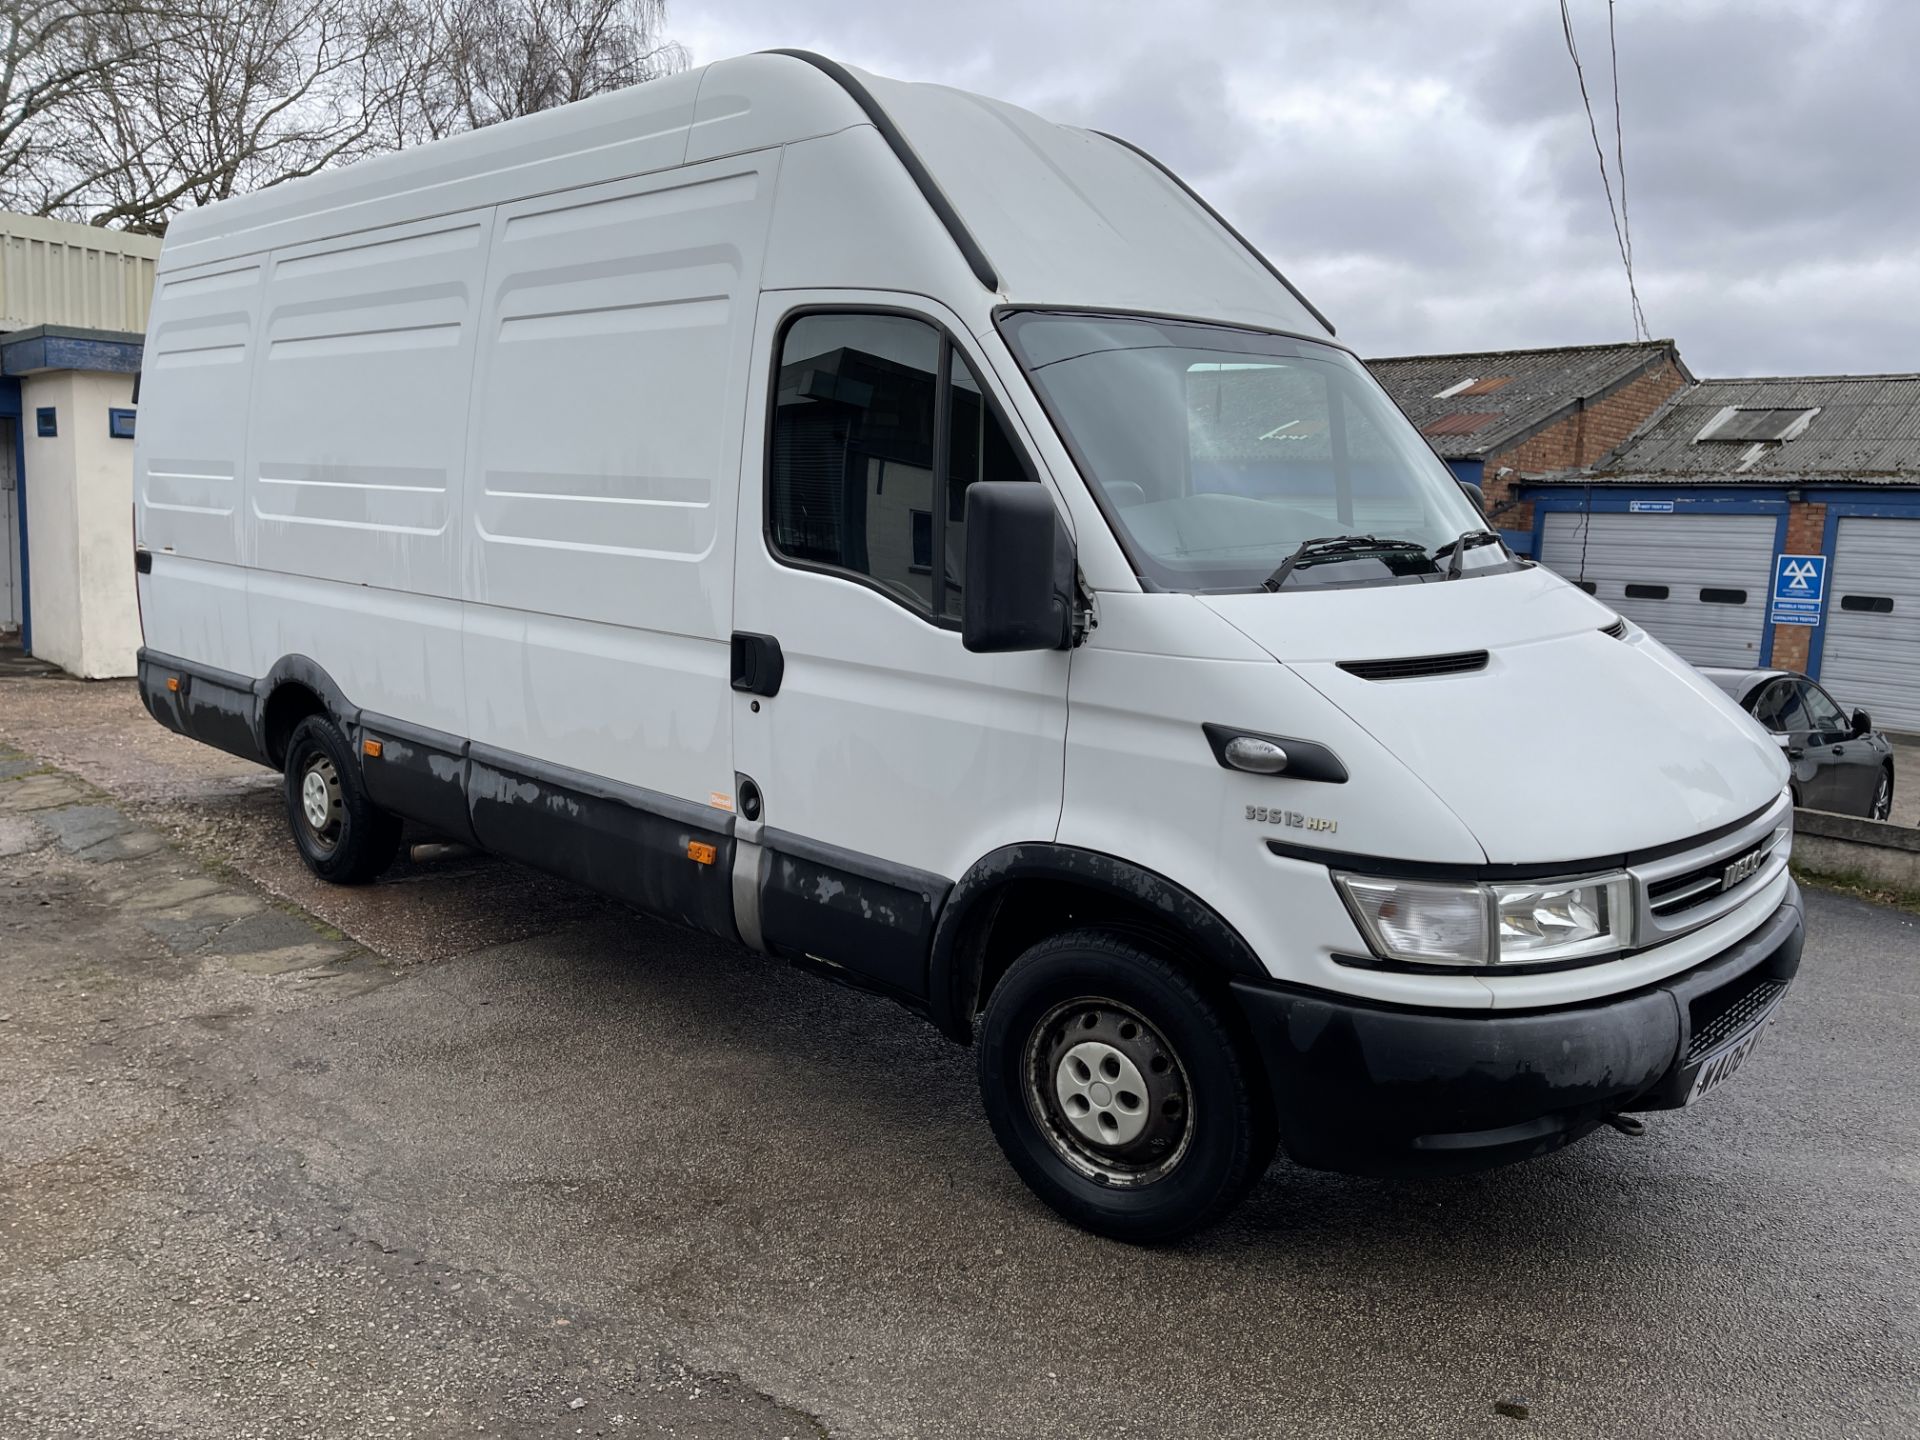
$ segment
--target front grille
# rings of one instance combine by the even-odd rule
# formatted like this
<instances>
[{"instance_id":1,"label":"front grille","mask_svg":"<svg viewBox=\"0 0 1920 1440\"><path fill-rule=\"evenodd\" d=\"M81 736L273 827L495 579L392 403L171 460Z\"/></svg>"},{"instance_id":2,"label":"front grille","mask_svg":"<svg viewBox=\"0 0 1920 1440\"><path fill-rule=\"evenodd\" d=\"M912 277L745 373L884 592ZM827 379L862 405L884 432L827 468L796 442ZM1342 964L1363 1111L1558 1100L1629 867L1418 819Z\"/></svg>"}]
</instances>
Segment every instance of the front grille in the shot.
<instances>
[{"instance_id":1,"label":"front grille","mask_svg":"<svg viewBox=\"0 0 1920 1440\"><path fill-rule=\"evenodd\" d=\"M1656 916L1663 918L1675 917L1724 893L1730 893L1752 883L1765 869L1765 859L1772 851L1775 841L1770 836L1765 842L1736 856L1720 857L1709 863L1650 884L1647 888L1648 909ZM1724 883L1726 869L1730 865L1757 854L1759 858L1747 874L1730 886Z\"/></svg>"},{"instance_id":2,"label":"front grille","mask_svg":"<svg viewBox=\"0 0 1920 1440\"><path fill-rule=\"evenodd\" d=\"M1743 993L1737 993L1730 1001L1723 1001L1720 994L1710 995L1695 1003L1693 1017L1694 1028L1685 1063L1691 1064L1705 1058L1743 1030L1768 1009L1787 988L1785 983L1767 978L1759 978Z\"/></svg>"},{"instance_id":3,"label":"front grille","mask_svg":"<svg viewBox=\"0 0 1920 1440\"><path fill-rule=\"evenodd\" d=\"M1366 661L1337 662L1338 668L1363 679L1381 681L1467 673L1483 669L1488 662L1488 651L1478 650L1469 652Z\"/></svg>"}]
</instances>

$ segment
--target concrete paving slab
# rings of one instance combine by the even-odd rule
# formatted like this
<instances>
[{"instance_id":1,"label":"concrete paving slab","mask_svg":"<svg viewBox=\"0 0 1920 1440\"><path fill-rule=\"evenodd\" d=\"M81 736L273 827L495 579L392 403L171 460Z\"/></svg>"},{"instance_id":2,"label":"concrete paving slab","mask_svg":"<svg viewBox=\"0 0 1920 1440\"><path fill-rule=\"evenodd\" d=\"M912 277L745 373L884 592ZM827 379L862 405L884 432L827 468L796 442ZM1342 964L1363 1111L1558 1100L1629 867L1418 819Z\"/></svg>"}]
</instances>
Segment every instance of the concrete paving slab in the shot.
<instances>
[{"instance_id":1,"label":"concrete paving slab","mask_svg":"<svg viewBox=\"0 0 1920 1440\"><path fill-rule=\"evenodd\" d=\"M94 791L65 775L54 773L27 773L15 779L0 781L0 812L36 811L80 803L92 798Z\"/></svg>"},{"instance_id":2,"label":"concrete paving slab","mask_svg":"<svg viewBox=\"0 0 1920 1440\"><path fill-rule=\"evenodd\" d=\"M0 858L27 853L51 842L51 833L28 816L0 814Z\"/></svg>"},{"instance_id":3,"label":"concrete paving slab","mask_svg":"<svg viewBox=\"0 0 1920 1440\"><path fill-rule=\"evenodd\" d=\"M155 878L116 900L120 907L133 912L164 911L217 896L220 904L265 903L234 891L207 874L184 873Z\"/></svg>"},{"instance_id":4,"label":"concrete paving slab","mask_svg":"<svg viewBox=\"0 0 1920 1440\"><path fill-rule=\"evenodd\" d=\"M208 945L208 952L220 956L236 969L254 975L275 975L305 969L345 957L360 949L354 942L323 937L308 919L272 909L263 909L228 924Z\"/></svg>"}]
</instances>

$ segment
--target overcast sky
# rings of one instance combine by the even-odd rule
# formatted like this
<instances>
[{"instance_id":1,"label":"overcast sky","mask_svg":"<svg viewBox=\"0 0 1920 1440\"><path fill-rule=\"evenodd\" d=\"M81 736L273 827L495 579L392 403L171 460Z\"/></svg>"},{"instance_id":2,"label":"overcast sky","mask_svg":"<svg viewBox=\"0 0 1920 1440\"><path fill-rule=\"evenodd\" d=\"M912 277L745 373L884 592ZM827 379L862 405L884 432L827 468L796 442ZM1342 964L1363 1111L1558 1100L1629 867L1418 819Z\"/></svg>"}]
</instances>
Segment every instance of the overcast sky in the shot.
<instances>
[{"instance_id":1,"label":"overcast sky","mask_svg":"<svg viewBox=\"0 0 1920 1440\"><path fill-rule=\"evenodd\" d=\"M955 84L1133 139L1175 168L1275 260L1364 356L1611 341L1633 335L1626 284L1555 0L1187 0L1149 5L1123 0L832 0L672 0L668 28L698 63L773 46L805 47L893 77ZM1654 335L1672 337L1700 376L1920 370L1920 87L1910 71L1920 47L1920 7L1909 0L1621 0L1616 14L1630 219L1641 302ZM1576 35L1612 165L1612 97L1604 0L1573 0Z\"/></svg>"}]
</instances>

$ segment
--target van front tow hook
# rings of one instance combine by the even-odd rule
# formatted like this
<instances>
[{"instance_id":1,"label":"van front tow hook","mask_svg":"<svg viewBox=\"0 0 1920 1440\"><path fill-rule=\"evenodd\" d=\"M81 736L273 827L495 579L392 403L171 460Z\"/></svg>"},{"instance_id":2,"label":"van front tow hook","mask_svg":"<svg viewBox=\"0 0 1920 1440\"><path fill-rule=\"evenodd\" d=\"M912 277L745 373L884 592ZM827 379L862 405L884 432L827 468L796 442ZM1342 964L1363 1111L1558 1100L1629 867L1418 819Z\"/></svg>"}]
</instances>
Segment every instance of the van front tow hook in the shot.
<instances>
[{"instance_id":1,"label":"van front tow hook","mask_svg":"<svg viewBox=\"0 0 1920 1440\"><path fill-rule=\"evenodd\" d=\"M1622 1113L1605 1116L1605 1122L1617 1131L1625 1135L1637 1137L1645 1135L1647 1128L1646 1123L1640 1118Z\"/></svg>"}]
</instances>

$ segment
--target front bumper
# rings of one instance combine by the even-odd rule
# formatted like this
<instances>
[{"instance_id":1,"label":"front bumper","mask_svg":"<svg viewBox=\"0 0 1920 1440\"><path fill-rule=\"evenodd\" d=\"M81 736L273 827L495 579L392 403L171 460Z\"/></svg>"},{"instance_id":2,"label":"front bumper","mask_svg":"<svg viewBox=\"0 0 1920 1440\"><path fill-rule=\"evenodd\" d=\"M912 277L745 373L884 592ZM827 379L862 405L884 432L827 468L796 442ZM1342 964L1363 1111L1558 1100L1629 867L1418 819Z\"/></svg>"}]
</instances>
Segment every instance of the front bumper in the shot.
<instances>
[{"instance_id":1,"label":"front bumper","mask_svg":"<svg viewBox=\"0 0 1920 1440\"><path fill-rule=\"evenodd\" d=\"M1302 1166L1369 1175L1466 1172L1542 1155L1580 1138L1616 1112L1683 1106L1697 1074L1746 1015L1774 1002L1796 974L1803 943L1802 901L1791 880L1783 904L1755 932L1713 959L1648 988L1576 1007L1534 1012L1438 1012L1397 1008L1239 980L1232 986L1266 1066L1285 1152Z\"/></svg>"}]
</instances>

